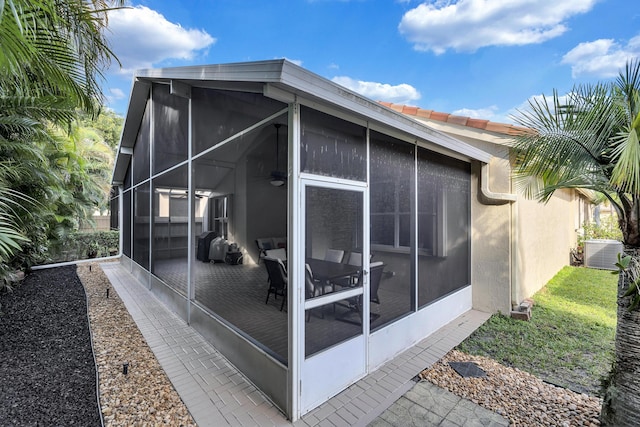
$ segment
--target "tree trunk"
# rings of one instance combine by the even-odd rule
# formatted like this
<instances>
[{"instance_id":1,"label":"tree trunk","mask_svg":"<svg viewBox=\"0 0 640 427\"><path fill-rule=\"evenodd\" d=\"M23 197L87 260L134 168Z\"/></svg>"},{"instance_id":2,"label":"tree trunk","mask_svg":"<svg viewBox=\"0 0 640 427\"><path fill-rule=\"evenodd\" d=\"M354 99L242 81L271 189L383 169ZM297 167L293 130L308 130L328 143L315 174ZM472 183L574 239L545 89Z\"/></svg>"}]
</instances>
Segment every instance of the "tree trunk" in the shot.
<instances>
[{"instance_id":1,"label":"tree trunk","mask_svg":"<svg viewBox=\"0 0 640 427\"><path fill-rule=\"evenodd\" d=\"M631 297L622 297L629 286L629 273L621 273L618 282L618 296L617 323L615 349L615 359L602 407L601 418L602 425L617 426L637 426L640 413L640 310L629 311ZM624 252L636 258L640 257L640 249L627 247Z\"/></svg>"},{"instance_id":2,"label":"tree trunk","mask_svg":"<svg viewBox=\"0 0 640 427\"><path fill-rule=\"evenodd\" d=\"M633 248L640 248L640 197L627 198L624 194L620 195L623 212L618 212L618 223L623 235L623 241L626 246Z\"/></svg>"}]
</instances>

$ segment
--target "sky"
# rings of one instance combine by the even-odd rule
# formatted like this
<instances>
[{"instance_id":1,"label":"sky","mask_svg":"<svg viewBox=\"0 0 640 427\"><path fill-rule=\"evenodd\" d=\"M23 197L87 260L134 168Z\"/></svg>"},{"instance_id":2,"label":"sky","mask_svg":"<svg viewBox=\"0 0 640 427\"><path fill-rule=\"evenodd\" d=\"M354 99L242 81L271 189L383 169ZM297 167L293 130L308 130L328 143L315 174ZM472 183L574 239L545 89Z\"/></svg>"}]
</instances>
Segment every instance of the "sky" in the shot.
<instances>
[{"instance_id":1,"label":"sky","mask_svg":"<svg viewBox=\"0 0 640 427\"><path fill-rule=\"evenodd\" d=\"M285 58L311 71L376 101L384 101L505 123L514 123L513 116L535 97L550 96L555 88L562 95L578 85L615 79L628 60L640 57L640 11L635 0L271 0L131 0L128 8L109 12L107 39L121 64L114 63L105 73L103 88L108 106L123 116L126 112L134 70L174 66L216 64Z\"/></svg>"}]
</instances>

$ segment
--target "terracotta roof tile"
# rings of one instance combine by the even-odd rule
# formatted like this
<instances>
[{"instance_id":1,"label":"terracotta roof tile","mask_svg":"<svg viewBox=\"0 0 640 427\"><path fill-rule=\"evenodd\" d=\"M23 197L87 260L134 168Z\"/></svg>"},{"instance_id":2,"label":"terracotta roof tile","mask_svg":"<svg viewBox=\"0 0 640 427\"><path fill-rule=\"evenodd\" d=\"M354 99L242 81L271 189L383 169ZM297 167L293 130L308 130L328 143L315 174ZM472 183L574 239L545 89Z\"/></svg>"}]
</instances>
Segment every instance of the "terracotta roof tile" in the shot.
<instances>
[{"instance_id":1,"label":"terracotta roof tile","mask_svg":"<svg viewBox=\"0 0 640 427\"><path fill-rule=\"evenodd\" d=\"M433 111L434 110L429 110L418 108L416 116L424 118L429 119Z\"/></svg>"},{"instance_id":2,"label":"terracotta roof tile","mask_svg":"<svg viewBox=\"0 0 640 427\"><path fill-rule=\"evenodd\" d=\"M494 122L487 120L477 119L468 117L453 115L447 113L424 109L416 107L379 101L380 104L406 115L414 116L426 119L450 123L452 124L485 130L491 132L504 134L512 136L519 135L533 131L530 129L509 124Z\"/></svg>"},{"instance_id":3,"label":"terracotta roof tile","mask_svg":"<svg viewBox=\"0 0 640 427\"><path fill-rule=\"evenodd\" d=\"M509 129L510 125L507 125L502 123L492 122L488 122L485 127L485 130L498 133L502 133L509 134Z\"/></svg>"},{"instance_id":4,"label":"terracotta roof tile","mask_svg":"<svg viewBox=\"0 0 640 427\"><path fill-rule=\"evenodd\" d=\"M489 120L485 120L479 119L469 118L466 124L466 126L481 129L485 129L487 124L488 122L489 124Z\"/></svg>"},{"instance_id":5,"label":"terracotta roof tile","mask_svg":"<svg viewBox=\"0 0 640 427\"><path fill-rule=\"evenodd\" d=\"M450 114L441 112L432 111L430 118L431 120L435 120L439 121L446 122Z\"/></svg>"},{"instance_id":6,"label":"terracotta roof tile","mask_svg":"<svg viewBox=\"0 0 640 427\"><path fill-rule=\"evenodd\" d=\"M407 106L403 106L402 112L403 114L412 115L417 115L418 107Z\"/></svg>"},{"instance_id":7,"label":"terracotta roof tile","mask_svg":"<svg viewBox=\"0 0 640 427\"><path fill-rule=\"evenodd\" d=\"M447 120L448 123L457 124L457 125L466 126L467 122L469 118L467 117L460 116L454 115L450 115Z\"/></svg>"}]
</instances>

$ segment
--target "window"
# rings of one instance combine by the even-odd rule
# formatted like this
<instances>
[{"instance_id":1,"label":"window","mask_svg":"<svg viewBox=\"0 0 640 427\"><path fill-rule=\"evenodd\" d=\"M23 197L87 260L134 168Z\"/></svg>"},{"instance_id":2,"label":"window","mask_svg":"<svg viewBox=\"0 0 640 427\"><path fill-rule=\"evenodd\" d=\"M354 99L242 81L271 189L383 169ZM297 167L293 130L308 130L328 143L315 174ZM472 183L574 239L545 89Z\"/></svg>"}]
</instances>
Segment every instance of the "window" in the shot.
<instances>
[{"instance_id":1,"label":"window","mask_svg":"<svg viewBox=\"0 0 640 427\"><path fill-rule=\"evenodd\" d=\"M215 231L222 237L226 239L229 237L228 234L229 206L229 196L221 196L212 198L212 223L213 231Z\"/></svg>"},{"instance_id":2,"label":"window","mask_svg":"<svg viewBox=\"0 0 640 427\"><path fill-rule=\"evenodd\" d=\"M370 152L371 160L370 177L371 181L370 194L370 240L373 257L372 262L382 262L385 273L380 283L380 292L385 300L393 300L393 304L371 304L371 310L380 317L370 325L374 331L412 312L415 308L415 267L414 263L415 243L412 237L415 233L414 195L415 181L415 145L372 131L370 135Z\"/></svg>"},{"instance_id":3,"label":"window","mask_svg":"<svg viewBox=\"0 0 640 427\"><path fill-rule=\"evenodd\" d=\"M413 145L398 140L372 131L370 136L371 142L371 165L370 174L371 180L370 201L371 245L373 249L397 250L406 252L410 251L412 230L411 224L413 197L415 158Z\"/></svg>"},{"instance_id":4,"label":"window","mask_svg":"<svg viewBox=\"0 0 640 427\"><path fill-rule=\"evenodd\" d=\"M396 180L378 182L371 187L371 244L389 246L393 248L404 248L408 250L410 246L411 214L410 203L410 188L411 182Z\"/></svg>"},{"instance_id":5,"label":"window","mask_svg":"<svg viewBox=\"0 0 640 427\"><path fill-rule=\"evenodd\" d=\"M419 285L418 290L418 299L420 308L470 284L470 164L419 147L417 156L418 164L417 203L418 207L417 230L418 240L417 245L419 254L430 254L419 257L418 268Z\"/></svg>"}]
</instances>

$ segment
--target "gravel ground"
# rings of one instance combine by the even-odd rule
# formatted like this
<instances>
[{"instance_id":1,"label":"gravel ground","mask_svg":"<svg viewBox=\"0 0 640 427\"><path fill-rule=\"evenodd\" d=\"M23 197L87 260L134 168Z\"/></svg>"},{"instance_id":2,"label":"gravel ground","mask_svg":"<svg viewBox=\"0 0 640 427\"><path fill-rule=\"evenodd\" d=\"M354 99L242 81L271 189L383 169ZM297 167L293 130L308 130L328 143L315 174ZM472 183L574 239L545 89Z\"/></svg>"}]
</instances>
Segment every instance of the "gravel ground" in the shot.
<instances>
[{"instance_id":1,"label":"gravel ground","mask_svg":"<svg viewBox=\"0 0 640 427\"><path fill-rule=\"evenodd\" d=\"M92 328L100 381L100 401L106 426L140 426L145 425L196 426L186 407L168 379L118 295L111 287L106 276L97 264L83 264L77 267L77 273L85 287L89 300L89 312ZM127 375L123 374L123 363L128 363ZM111 290L107 299L107 289Z\"/></svg>"},{"instance_id":2,"label":"gravel ground","mask_svg":"<svg viewBox=\"0 0 640 427\"><path fill-rule=\"evenodd\" d=\"M12 293L0 295L3 313L0 320L0 425L22 426L31 425L67 425L100 426L100 419L96 402L95 368L87 325L84 285L89 299L89 311L98 367L100 399L105 426L135 426L150 425L195 426L193 419L144 340L137 327L97 263L77 267L66 267L34 272ZM471 400L510 419L512 426L598 426L601 400L548 384L528 373L501 365L491 359L468 355L454 350L433 366L421 373L421 377L460 396ZM474 361L488 374L486 378L462 378L448 365L448 361ZM128 363L128 375L123 374L123 363Z\"/></svg>"},{"instance_id":3,"label":"gravel ground","mask_svg":"<svg viewBox=\"0 0 640 427\"><path fill-rule=\"evenodd\" d=\"M453 350L433 366L421 373L420 377L448 390L461 397L468 399L509 419L512 426L599 426L599 416L602 403L601 399L578 393L546 383L531 374L502 365L491 359L479 356L473 356ZM487 374L485 378L463 378L449 366L449 362L470 362L474 362Z\"/></svg>"},{"instance_id":4,"label":"gravel ground","mask_svg":"<svg viewBox=\"0 0 640 427\"><path fill-rule=\"evenodd\" d=\"M1 313L0 318L0 425L5 426L100 426L100 417L97 404L96 375L87 318L86 300L82 285L75 272L75 267L66 267L53 270L43 270L27 276L22 284L9 293L0 294Z\"/></svg>"},{"instance_id":5,"label":"gravel ground","mask_svg":"<svg viewBox=\"0 0 640 427\"><path fill-rule=\"evenodd\" d=\"M83 264L77 268L73 266L36 271L26 277L23 283L12 292L0 295L1 312L0 323L0 426L101 426L96 387L96 372L87 318L87 309L84 285L89 301L89 315L99 376L99 396L105 426L195 426L193 419L156 359L118 296L97 264ZM128 375L123 374L123 363L128 363ZM109 299L105 294L109 287Z\"/></svg>"}]
</instances>

